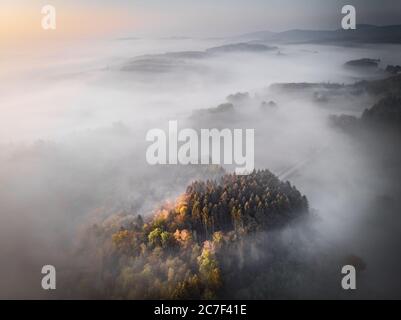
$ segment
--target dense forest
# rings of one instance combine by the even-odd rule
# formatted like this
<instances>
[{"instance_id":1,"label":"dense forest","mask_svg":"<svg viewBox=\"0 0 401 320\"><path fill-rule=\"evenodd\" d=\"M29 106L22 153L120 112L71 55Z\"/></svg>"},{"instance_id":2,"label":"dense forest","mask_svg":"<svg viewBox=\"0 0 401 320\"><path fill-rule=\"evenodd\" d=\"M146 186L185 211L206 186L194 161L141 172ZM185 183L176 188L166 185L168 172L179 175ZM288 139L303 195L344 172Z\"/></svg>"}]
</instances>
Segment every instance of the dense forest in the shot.
<instances>
[{"instance_id":1,"label":"dense forest","mask_svg":"<svg viewBox=\"0 0 401 320\"><path fill-rule=\"evenodd\" d=\"M145 299L150 298L184 299L197 298L219 298L225 296L227 277L241 277L241 260L238 255L228 253L240 250L247 251L247 237L256 235L261 232L277 229L300 217L305 216L308 211L308 200L290 183L281 181L266 169L246 176L226 174L218 181L194 181L174 203L165 203L147 220L138 215L119 214L109 218L101 224L93 225L90 235L94 236L96 249L101 261L102 268L96 276L102 286L101 290L96 287L96 294L104 297Z\"/></svg>"}]
</instances>

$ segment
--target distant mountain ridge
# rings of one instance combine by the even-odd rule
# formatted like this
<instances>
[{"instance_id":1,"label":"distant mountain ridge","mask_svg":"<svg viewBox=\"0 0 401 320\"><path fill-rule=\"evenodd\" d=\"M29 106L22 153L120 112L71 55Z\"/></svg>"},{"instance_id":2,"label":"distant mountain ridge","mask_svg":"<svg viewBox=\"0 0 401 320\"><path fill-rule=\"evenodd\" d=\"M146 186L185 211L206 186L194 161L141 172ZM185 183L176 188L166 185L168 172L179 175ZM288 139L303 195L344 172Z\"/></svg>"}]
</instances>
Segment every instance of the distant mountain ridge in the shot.
<instances>
[{"instance_id":1,"label":"distant mountain ridge","mask_svg":"<svg viewBox=\"0 0 401 320\"><path fill-rule=\"evenodd\" d=\"M355 30L346 30L342 29L332 30L309 30L295 29L282 32L261 31L245 34L238 37L241 39L276 42L281 43L347 43L351 42L362 43L401 43L401 25L378 26L365 24L359 24Z\"/></svg>"}]
</instances>

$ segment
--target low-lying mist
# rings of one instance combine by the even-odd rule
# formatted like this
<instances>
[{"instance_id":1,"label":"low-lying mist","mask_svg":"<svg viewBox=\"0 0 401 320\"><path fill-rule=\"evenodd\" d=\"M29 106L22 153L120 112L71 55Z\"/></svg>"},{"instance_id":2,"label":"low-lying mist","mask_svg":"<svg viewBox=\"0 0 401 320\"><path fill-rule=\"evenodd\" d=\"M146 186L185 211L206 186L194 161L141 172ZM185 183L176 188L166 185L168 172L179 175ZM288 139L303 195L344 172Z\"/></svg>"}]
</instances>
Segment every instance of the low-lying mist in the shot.
<instances>
[{"instance_id":1,"label":"low-lying mist","mask_svg":"<svg viewBox=\"0 0 401 320\"><path fill-rule=\"evenodd\" d=\"M202 166L151 166L146 163L146 132L153 128L167 129L169 120L178 120L179 128L255 128L255 169L270 169L281 179L291 181L308 199L312 215L300 224L263 236L269 245L265 250L285 251L294 263L301 263L308 272L283 290L265 292L254 288L239 292L238 297L248 298L303 297L351 297L339 292L342 266L350 254L360 256L368 265L361 275L361 289L353 297L400 297L400 287L390 279L399 263L397 256L400 244L395 240L400 227L397 178L400 174L398 163L390 173L385 166L385 153L378 154L379 146L387 141L353 136L330 125L328 115L345 113L359 116L376 102L376 98L367 93L357 96L345 95L323 102L308 91L290 93L270 85L277 83L350 83L385 77L384 71L360 72L343 67L346 61L365 57L381 59L381 69L388 64L401 64L398 46L341 47L312 45L281 45L275 50L263 52L229 52L198 58L165 56L167 52L203 52L209 48L228 43L222 40L164 39L121 39L95 44L77 44L40 51L35 55L12 55L3 57L8 64L0 78L3 84L0 94L0 255L3 259L0 280L0 298L39 298L68 297L76 284L61 280L55 294L41 290L41 266L48 264L54 265L61 279L76 279L70 275L84 273L90 257L77 257L76 250L87 227L117 212L149 216L163 201L175 199L192 180L209 178ZM267 286L266 281L279 277L295 279L296 267L287 277L272 267L271 272L259 285ZM200 109L214 108L223 103L233 103L233 109L219 113L207 112L198 113ZM238 92L247 92L246 99L226 98ZM274 259L262 258L279 269L284 265L274 265ZM146 67L137 61L146 56ZM86 298L85 294L78 294L77 298Z\"/></svg>"}]
</instances>

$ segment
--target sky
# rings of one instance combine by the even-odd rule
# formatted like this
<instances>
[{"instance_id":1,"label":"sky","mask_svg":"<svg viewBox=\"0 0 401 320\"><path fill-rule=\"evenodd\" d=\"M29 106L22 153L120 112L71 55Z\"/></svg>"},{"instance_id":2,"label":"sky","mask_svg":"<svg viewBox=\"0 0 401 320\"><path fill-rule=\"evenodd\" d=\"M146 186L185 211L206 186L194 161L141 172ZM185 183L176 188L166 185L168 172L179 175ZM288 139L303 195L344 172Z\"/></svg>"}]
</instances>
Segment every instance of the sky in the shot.
<instances>
[{"instance_id":1,"label":"sky","mask_svg":"<svg viewBox=\"0 0 401 320\"><path fill-rule=\"evenodd\" d=\"M0 6L0 41L26 41L51 38L71 38L117 36L179 36L212 37L230 36L259 30L281 31L291 29L335 29L340 27L341 19L341 7L346 4L355 5L357 14L357 23L384 24L397 24L401 22L401 0L332 0L328 1L316 0L129 0L2 0ZM44 32L41 28L41 7L48 4L53 5L57 12L57 32Z\"/></svg>"}]
</instances>

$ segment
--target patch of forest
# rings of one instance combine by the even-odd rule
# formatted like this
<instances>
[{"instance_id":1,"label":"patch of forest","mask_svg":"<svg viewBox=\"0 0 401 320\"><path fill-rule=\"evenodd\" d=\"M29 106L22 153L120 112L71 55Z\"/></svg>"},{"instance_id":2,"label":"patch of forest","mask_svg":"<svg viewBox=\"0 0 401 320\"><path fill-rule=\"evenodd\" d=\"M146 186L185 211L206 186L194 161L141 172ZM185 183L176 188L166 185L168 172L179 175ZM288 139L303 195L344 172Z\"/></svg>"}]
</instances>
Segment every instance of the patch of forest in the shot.
<instances>
[{"instance_id":1,"label":"patch of forest","mask_svg":"<svg viewBox=\"0 0 401 320\"><path fill-rule=\"evenodd\" d=\"M308 206L307 198L288 182L282 182L268 170L259 170L245 176L226 174L218 180L195 181L187 187L186 192L177 198L174 202L166 203L159 207L151 218L145 219L140 215L117 215L109 218L101 224L93 225L90 232L100 259L101 269L97 277L102 279L100 296L109 298L154 299L191 299L222 298L227 290L227 285L232 285L232 278L241 279L243 270L238 266L244 265L241 261L253 244L250 239L259 233L278 229L307 214Z\"/></svg>"}]
</instances>

